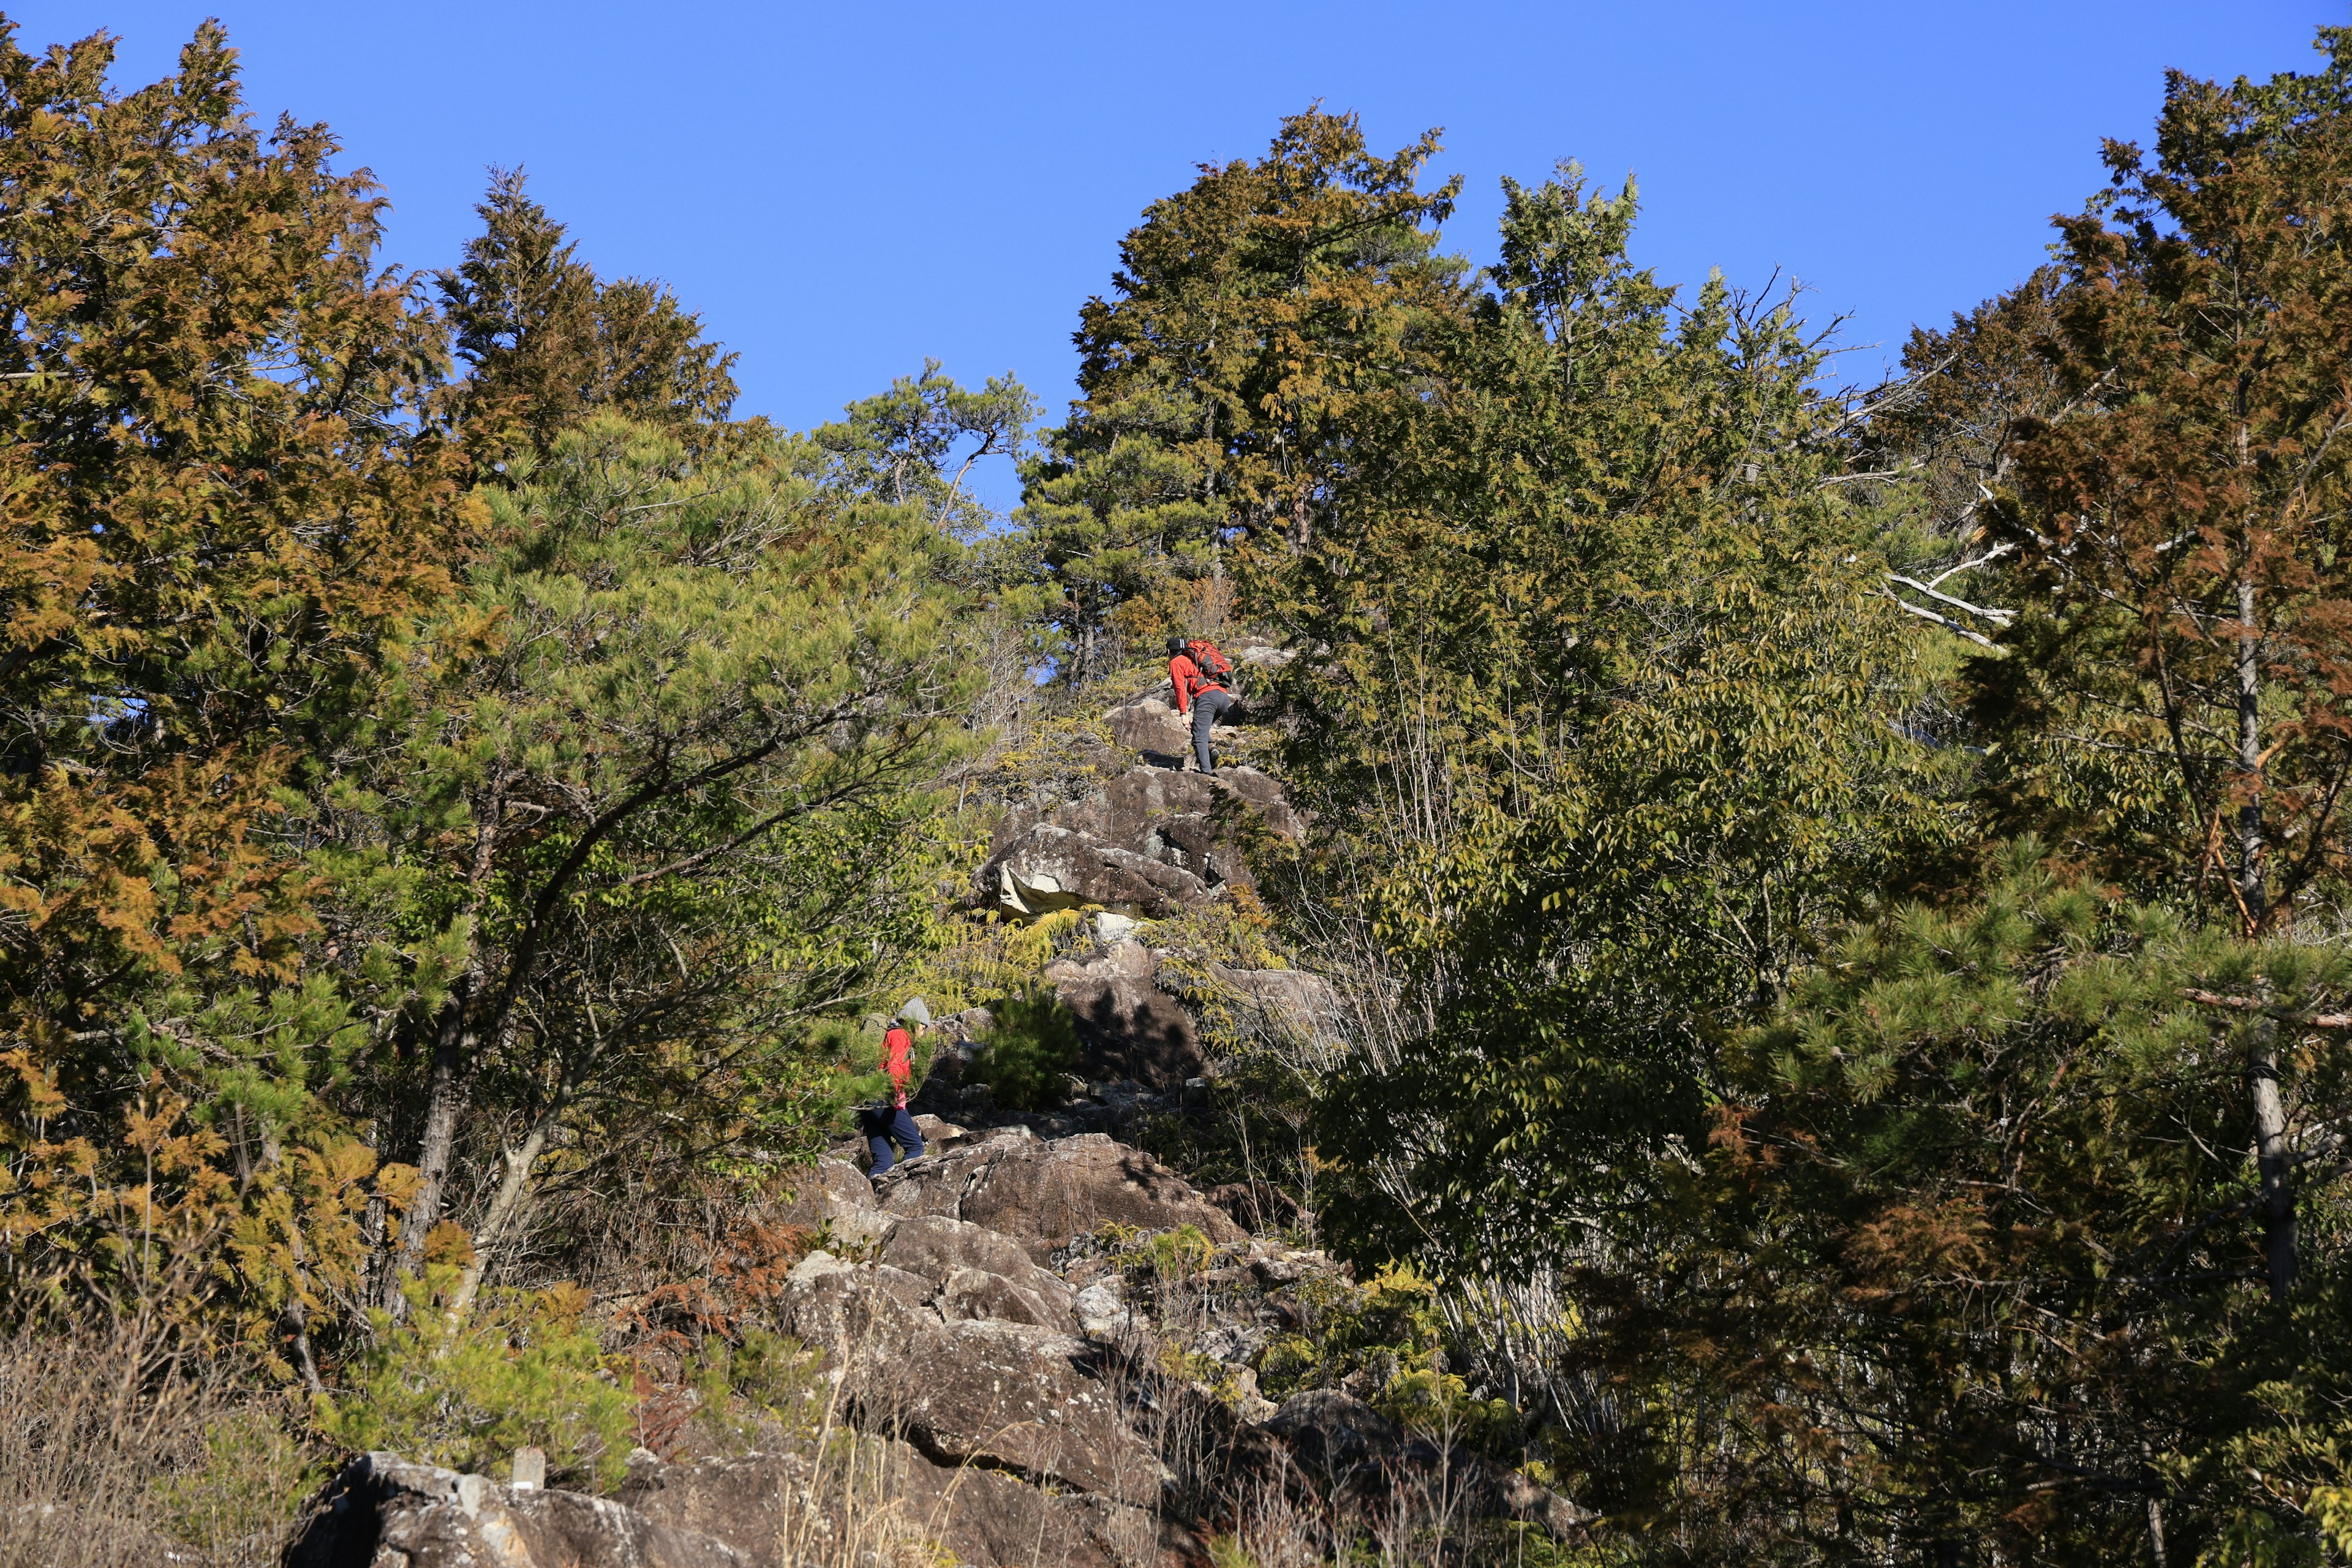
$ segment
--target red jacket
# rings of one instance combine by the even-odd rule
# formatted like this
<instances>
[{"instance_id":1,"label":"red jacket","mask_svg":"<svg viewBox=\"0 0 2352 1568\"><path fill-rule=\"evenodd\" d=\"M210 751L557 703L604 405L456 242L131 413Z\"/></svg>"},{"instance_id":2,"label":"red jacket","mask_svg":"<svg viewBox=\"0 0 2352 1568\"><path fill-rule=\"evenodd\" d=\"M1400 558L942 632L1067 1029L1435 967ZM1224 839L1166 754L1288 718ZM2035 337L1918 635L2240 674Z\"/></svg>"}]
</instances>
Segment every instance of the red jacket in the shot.
<instances>
[{"instance_id":1,"label":"red jacket","mask_svg":"<svg viewBox=\"0 0 2352 1568\"><path fill-rule=\"evenodd\" d=\"M1177 710L1181 713L1189 712L1192 698L1203 689L1226 689L1224 679L1215 675L1204 674L1190 657L1181 654L1171 658L1169 664L1170 677L1175 692Z\"/></svg>"},{"instance_id":2,"label":"red jacket","mask_svg":"<svg viewBox=\"0 0 2352 1568\"><path fill-rule=\"evenodd\" d=\"M894 1105L901 1109L907 1105L912 1065L912 1040L907 1029L894 1026L886 1031L883 1045L883 1066L891 1081Z\"/></svg>"}]
</instances>

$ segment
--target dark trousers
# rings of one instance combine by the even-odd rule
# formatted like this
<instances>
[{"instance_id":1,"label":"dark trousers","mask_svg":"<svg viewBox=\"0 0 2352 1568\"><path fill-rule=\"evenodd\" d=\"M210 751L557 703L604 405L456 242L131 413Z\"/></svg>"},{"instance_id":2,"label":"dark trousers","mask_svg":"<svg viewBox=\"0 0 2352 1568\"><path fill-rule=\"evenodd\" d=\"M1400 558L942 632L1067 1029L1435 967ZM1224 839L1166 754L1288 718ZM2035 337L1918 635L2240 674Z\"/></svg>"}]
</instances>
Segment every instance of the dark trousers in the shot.
<instances>
[{"instance_id":1,"label":"dark trousers","mask_svg":"<svg viewBox=\"0 0 2352 1568\"><path fill-rule=\"evenodd\" d=\"M869 1174L877 1178L894 1167L903 1148L906 1160L919 1159L925 1152L925 1142L910 1112L905 1107L883 1107L871 1110L866 1114L867 1139L874 1162Z\"/></svg>"},{"instance_id":2,"label":"dark trousers","mask_svg":"<svg viewBox=\"0 0 2352 1568\"><path fill-rule=\"evenodd\" d=\"M1212 747L1212 728L1235 700L1229 692L1216 689L1206 689L1192 697L1192 744L1199 771L1204 773L1214 773L1215 766Z\"/></svg>"}]
</instances>

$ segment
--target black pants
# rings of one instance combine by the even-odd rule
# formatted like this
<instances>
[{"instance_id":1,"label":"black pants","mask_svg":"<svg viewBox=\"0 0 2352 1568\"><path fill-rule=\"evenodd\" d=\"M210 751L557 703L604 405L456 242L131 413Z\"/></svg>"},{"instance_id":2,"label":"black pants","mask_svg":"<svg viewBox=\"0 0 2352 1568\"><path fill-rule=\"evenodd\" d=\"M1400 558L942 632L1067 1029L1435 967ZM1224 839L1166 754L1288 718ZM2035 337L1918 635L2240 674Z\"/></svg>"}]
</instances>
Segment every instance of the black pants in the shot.
<instances>
[{"instance_id":1,"label":"black pants","mask_svg":"<svg viewBox=\"0 0 2352 1568\"><path fill-rule=\"evenodd\" d=\"M1192 699L1192 744L1199 771L1204 773L1214 773L1215 766L1212 747L1212 729L1215 722L1236 701L1231 694L1222 689L1212 688L1197 692Z\"/></svg>"}]
</instances>

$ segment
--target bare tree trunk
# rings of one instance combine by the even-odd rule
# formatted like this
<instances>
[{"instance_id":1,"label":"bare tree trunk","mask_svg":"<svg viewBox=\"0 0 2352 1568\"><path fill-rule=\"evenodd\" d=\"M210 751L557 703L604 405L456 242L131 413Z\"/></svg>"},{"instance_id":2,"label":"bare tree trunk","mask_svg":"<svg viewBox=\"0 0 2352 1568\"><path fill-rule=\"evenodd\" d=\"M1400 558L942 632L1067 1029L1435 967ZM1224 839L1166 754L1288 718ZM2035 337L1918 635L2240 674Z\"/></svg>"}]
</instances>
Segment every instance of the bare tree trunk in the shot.
<instances>
[{"instance_id":1,"label":"bare tree trunk","mask_svg":"<svg viewBox=\"0 0 2352 1568\"><path fill-rule=\"evenodd\" d=\"M2251 1031L2248 1071L2261 1191L2266 1273L2273 1300L2283 1301L2294 1286L2298 1270L2296 1221L2287 1124L2279 1081L2278 1028L2275 1020L2265 1016ZM2238 891L2248 936L2257 933L2264 921L2266 894L2263 823L2263 754L2261 747L2259 639L2255 626L2256 598L2251 580L2240 581L2238 666L2239 772L2245 795L2239 810L2240 864ZM2260 992L2267 999L2267 983Z\"/></svg>"},{"instance_id":2,"label":"bare tree trunk","mask_svg":"<svg viewBox=\"0 0 2352 1568\"><path fill-rule=\"evenodd\" d=\"M470 1088L474 1037L470 1023L477 974L470 969L452 987L436 1036L435 1053L426 1091L426 1109L417 1164L420 1178L402 1219L399 1249L392 1268L385 1271L378 1303L398 1321L406 1318L406 1299L402 1288L405 1279L421 1270L426 1235L439 1218L458 1124Z\"/></svg>"},{"instance_id":3,"label":"bare tree trunk","mask_svg":"<svg viewBox=\"0 0 2352 1568\"><path fill-rule=\"evenodd\" d=\"M462 1272L447 1310L453 1321L466 1314L482 1281L503 1247L529 1197L536 1162L545 1149L553 1119L551 1115L537 1122L520 1147L501 1152L506 1173L476 1235L473 1260Z\"/></svg>"},{"instance_id":4,"label":"bare tree trunk","mask_svg":"<svg viewBox=\"0 0 2352 1568\"><path fill-rule=\"evenodd\" d=\"M468 898L460 919L467 922L467 964L444 1004L426 1090L426 1107L417 1163L419 1182L402 1220L398 1255L379 1281L378 1305L397 1321L406 1318L405 1279L421 1270L427 1233L439 1219L457 1131L470 1089L475 1052L474 1002L482 979L480 949L472 931L494 860L505 806L506 782L502 775L492 781L468 873Z\"/></svg>"},{"instance_id":5,"label":"bare tree trunk","mask_svg":"<svg viewBox=\"0 0 2352 1568\"><path fill-rule=\"evenodd\" d=\"M2238 815L2240 861L2238 893L2250 936L2260 928L2265 915L2265 869L2263 824L2264 770L2260 717L2260 640L2254 623L2256 609L2255 589L2250 580L2239 583L2240 629L2237 650L2238 771L2243 794Z\"/></svg>"},{"instance_id":6,"label":"bare tree trunk","mask_svg":"<svg viewBox=\"0 0 2352 1568\"><path fill-rule=\"evenodd\" d=\"M2256 1141L2257 1168L2260 1180L2266 1271L2273 1300L2283 1301L2293 1288L2298 1273L2298 1250L2294 1193L2291 1179L2291 1149L2279 1081L2277 1023L2265 1016L2252 1029L2248 1071Z\"/></svg>"}]
</instances>

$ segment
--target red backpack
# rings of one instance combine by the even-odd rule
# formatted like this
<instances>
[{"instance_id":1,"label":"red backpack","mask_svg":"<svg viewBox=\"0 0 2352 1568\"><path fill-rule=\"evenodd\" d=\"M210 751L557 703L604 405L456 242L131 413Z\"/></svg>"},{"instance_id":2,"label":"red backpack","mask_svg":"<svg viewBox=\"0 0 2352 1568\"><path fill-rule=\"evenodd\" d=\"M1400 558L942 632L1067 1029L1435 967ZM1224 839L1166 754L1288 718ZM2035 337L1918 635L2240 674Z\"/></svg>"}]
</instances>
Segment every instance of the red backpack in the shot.
<instances>
[{"instance_id":1,"label":"red backpack","mask_svg":"<svg viewBox=\"0 0 2352 1568\"><path fill-rule=\"evenodd\" d=\"M1234 667L1230 659L1208 639L1192 639L1186 643L1187 654L1204 675L1219 680L1231 676Z\"/></svg>"}]
</instances>

